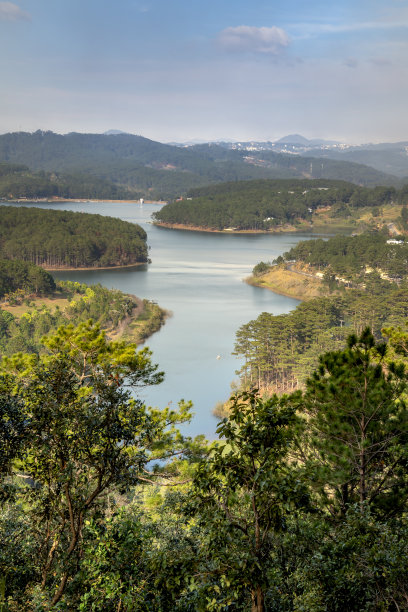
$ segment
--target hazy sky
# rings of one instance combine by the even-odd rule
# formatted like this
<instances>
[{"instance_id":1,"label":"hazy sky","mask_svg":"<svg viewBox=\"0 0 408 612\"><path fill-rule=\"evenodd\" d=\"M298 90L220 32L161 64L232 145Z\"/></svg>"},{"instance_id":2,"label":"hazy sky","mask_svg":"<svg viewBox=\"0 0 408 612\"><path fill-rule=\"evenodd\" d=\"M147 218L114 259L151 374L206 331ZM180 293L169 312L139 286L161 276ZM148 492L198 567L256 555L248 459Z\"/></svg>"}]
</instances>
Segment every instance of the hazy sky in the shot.
<instances>
[{"instance_id":1,"label":"hazy sky","mask_svg":"<svg viewBox=\"0 0 408 612\"><path fill-rule=\"evenodd\" d=\"M182 0L17 0L13 2L0 2L0 132L48 129L58 132L103 132L109 129L119 129L162 141L233 139L271 140L291 133L356 142L408 140L408 0Z\"/></svg>"}]
</instances>

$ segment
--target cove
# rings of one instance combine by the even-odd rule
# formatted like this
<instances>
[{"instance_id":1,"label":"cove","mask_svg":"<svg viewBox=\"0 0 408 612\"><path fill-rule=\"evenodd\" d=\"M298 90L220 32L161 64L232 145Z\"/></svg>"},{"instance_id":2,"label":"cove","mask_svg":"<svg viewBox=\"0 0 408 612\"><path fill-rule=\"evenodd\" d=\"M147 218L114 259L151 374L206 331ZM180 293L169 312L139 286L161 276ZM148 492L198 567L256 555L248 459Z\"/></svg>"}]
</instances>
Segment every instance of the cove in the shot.
<instances>
[{"instance_id":1,"label":"cove","mask_svg":"<svg viewBox=\"0 0 408 612\"><path fill-rule=\"evenodd\" d=\"M215 403L228 399L231 381L238 379L235 373L242 363L232 353L237 329L264 311L276 314L286 313L296 307L299 301L244 283L243 279L249 276L254 265L260 261L271 261L301 240L310 238L311 234L217 234L168 229L154 226L150 221L151 214L159 208L159 204L115 203L63 203L26 205L101 214L140 224L147 232L152 264L120 269L52 272L56 278L93 284L97 283L155 301L172 313L161 330L150 338L146 343L153 352L153 360L165 374L165 380L161 385L144 389L141 394L147 403L153 406L163 407L168 404L175 406L180 399L192 400L194 415L191 424L183 430L191 435L205 434L209 439L214 438L217 421L212 414Z\"/></svg>"}]
</instances>

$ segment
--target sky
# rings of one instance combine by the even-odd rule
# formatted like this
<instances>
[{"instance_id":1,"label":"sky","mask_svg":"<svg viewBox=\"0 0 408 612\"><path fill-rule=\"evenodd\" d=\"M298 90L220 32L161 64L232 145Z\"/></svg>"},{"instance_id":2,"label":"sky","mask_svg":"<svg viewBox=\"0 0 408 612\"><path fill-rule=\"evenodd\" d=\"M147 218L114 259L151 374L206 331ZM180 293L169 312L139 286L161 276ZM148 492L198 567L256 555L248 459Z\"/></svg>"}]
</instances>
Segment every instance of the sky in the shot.
<instances>
[{"instance_id":1,"label":"sky","mask_svg":"<svg viewBox=\"0 0 408 612\"><path fill-rule=\"evenodd\" d=\"M298 133L308 138L327 138L349 143L408 141L408 0L202 0L17 0L0 4L0 132L51 130L59 133L78 132L99 133L116 129L164 142L227 140L274 140L286 135Z\"/></svg>"}]
</instances>

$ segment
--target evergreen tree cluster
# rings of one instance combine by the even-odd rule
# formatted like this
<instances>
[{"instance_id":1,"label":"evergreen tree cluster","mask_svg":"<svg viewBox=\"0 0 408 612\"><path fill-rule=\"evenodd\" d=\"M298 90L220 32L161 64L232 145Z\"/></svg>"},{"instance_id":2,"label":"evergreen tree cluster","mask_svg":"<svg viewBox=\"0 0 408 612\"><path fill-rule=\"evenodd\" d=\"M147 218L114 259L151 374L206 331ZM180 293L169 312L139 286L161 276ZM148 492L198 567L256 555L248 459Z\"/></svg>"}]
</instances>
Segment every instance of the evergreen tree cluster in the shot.
<instances>
[{"instance_id":1,"label":"evergreen tree cluster","mask_svg":"<svg viewBox=\"0 0 408 612\"><path fill-rule=\"evenodd\" d=\"M64 198L99 199L118 200L131 198L135 199L140 197L142 192L134 190L130 191L112 183L108 180L79 172L66 174L42 171L32 172L27 166L2 162L0 166L0 199L8 200L23 199L29 200L34 199Z\"/></svg>"},{"instance_id":2,"label":"evergreen tree cluster","mask_svg":"<svg viewBox=\"0 0 408 612\"><path fill-rule=\"evenodd\" d=\"M0 211L0 255L4 258L21 260L49 268L70 268L116 266L147 262L146 233L140 226L114 218L91 214L21 207L1 206Z\"/></svg>"},{"instance_id":3,"label":"evergreen tree cluster","mask_svg":"<svg viewBox=\"0 0 408 612\"><path fill-rule=\"evenodd\" d=\"M390 277L399 279L406 278L408 267L408 243L400 238L398 244L390 242L386 233L376 232L369 232L356 236L337 235L327 240L319 239L315 240L301 241L289 251L279 258L279 263L283 261L294 261L310 265L317 270L327 271L351 280L363 280L370 271L379 270Z\"/></svg>"},{"instance_id":4,"label":"evergreen tree cluster","mask_svg":"<svg viewBox=\"0 0 408 612\"><path fill-rule=\"evenodd\" d=\"M68 325L44 340L44 354L36 357L22 354L3 360L0 381L0 603L4 611L39 610L198 612L235 610L241 612L398 612L408 606L408 480L407 333L400 329L387 329L388 344L375 340L369 329L348 337L345 347L321 355L302 392L263 397L254 389L233 395L229 415L218 424L218 440L210 444L200 436L195 441L182 436L176 427L190 419L189 405L181 402L178 409L148 409L136 390L163 380L147 349L138 352L133 344L109 343L99 327L87 322L76 328Z\"/></svg>"},{"instance_id":5,"label":"evergreen tree cluster","mask_svg":"<svg viewBox=\"0 0 408 612\"><path fill-rule=\"evenodd\" d=\"M333 206L345 216L350 208L356 208L370 205L376 207L391 202L398 195L394 187L363 188L346 182L330 180L263 180L228 183L190 190L186 200L170 202L154 215L158 223L179 224L221 230L232 228L239 230L268 230L286 224L292 224L301 219L310 221L315 210L320 207Z\"/></svg>"},{"instance_id":6,"label":"evergreen tree cluster","mask_svg":"<svg viewBox=\"0 0 408 612\"><path fill-rule=\"evenodd\" d=\"M319 355L326 351L336 348L340 348L351 331L359 334L366 326L370 326L376 338L381 338L381 329L386 326L397 325L408 318L407 284L395 285L377 278L370 281L365 290L346 291L340 296L318 298L299 304L295 310L287 314L276 315L266 312L261 313L256 319L245 324L237 331L234 352L244 363L237 372L245 386L255 386L277 392L287 392L302 387L310 371L317 366Z\"/></svg>"},{"instance_id":7,"label":"evergreen tree cluster","mask_svg":"<svg viewBox=\"0 0 408 612\"><path fill-rule=\"evenodd\" d=\"M43 294L47 294L55 290L56 286L53 277L47 272L41 268L33 264L17 260L12 260L0 259L0 297L3 297L20 289L26 294L33 294L38 295Z\"/></svg>"}]
</instances>

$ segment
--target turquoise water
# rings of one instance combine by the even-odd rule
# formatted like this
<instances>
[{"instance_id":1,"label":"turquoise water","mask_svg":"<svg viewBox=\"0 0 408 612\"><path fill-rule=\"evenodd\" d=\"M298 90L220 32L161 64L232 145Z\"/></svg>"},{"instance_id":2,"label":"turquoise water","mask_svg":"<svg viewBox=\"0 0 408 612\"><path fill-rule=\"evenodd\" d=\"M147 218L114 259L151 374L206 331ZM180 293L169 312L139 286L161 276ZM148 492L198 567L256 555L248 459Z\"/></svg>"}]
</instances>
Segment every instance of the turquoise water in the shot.
<instances>
[{"instance_id":1,"label":"turquoise water","mask_svg":"<svg viewBox=\"0 0 408 612\"><path fill-rule=\"evenodd\" d=\"M127 269L65 272L55 273L56 278L75 280L91 284L97 283L155 301L172 313L164 327L146 342L153 352L153 359L166 374L164 384L143 390L144 399L151 405L162 407L171 402L174 406L182 398L193 401L195 416L187 431L192 435L203 433L210 438L214 437L217 420L211 415L215 404L228 398L232 381L237 378L235 372L240 366L240 360L232 355L237 328L265 311L277 314L290 312L299 302L247 284L242 280L249 275L254 265L260 261L270 261L310 235L290 234L268 235L229 235L166 229L153 226L150 222L150 214L160 206L155 204L111 203L65 203L39 206L109 215L142 225L147 232L152 264Z\"/></svg>"}]
</instances>

